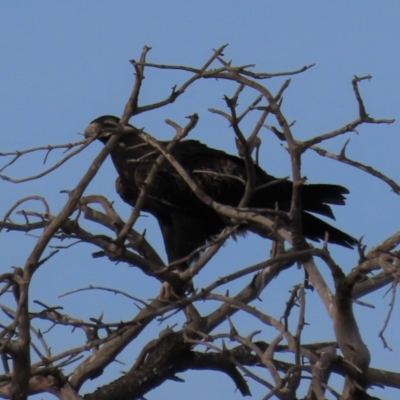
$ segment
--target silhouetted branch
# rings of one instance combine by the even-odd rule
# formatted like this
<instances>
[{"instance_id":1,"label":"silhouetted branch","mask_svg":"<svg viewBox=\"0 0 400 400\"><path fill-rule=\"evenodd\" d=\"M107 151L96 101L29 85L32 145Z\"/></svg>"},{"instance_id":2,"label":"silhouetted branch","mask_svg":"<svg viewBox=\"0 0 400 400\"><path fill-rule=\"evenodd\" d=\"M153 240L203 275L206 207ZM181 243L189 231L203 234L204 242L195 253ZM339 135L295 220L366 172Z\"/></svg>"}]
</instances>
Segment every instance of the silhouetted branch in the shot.
<instances>
[{"instance_id":1,"label":"silhouetted branch","mask_svg":"<svg viewBox=\"0 0 400 400\"><path fill-rule=\"evenodd\" d=\"M49 168L45 170L40 173L24 178L12 178L4 174L0 174L0 178L7 181L14 183L20 183L38 179L50 173L58 168L70 159L83 150L95 139L91 139L89 140L81 141L76 144L70 144L74 146L78 144L83 144L79 148L73 151L59 161ZM11 164L11 162L5 166L1 169L4 170L7 166ZM58 145L61 146L66 146L64 145ZM18 153L18 158L20 155Z\"/></svg>"},{"instance_id":2,"label":"silhouetted branch","mask_svg":"<svg viewBox=\"0 0 400 400\"><path fill-rule=\"evenodd\" d=\"M388 177L384 174L372 167L350 159L346 156L344 150L339 154L334 154L326 150L320 148L316 146L309 147L320 155L333 159L361 170L381 180L389 185L396 194L400 195L400 186L393 180Z\"/></svg>"}]
</instances>

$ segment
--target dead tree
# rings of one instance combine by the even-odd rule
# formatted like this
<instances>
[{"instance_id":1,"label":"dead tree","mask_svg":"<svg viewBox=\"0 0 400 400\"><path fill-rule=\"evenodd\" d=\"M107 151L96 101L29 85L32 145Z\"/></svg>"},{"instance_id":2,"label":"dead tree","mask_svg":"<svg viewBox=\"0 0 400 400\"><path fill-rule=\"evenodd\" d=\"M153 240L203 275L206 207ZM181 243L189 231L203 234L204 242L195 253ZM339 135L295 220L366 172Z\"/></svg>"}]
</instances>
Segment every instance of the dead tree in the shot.
<instances>
[{"instance_id":1,"label":"dead tree","mask_svg":"<svg viewBox=\"0 0 400 400\"><path fill-rule=\"evenodd\" d=\"M242 395L250 395L252 386L259 385L265 388L265 399L324 399L328 390L341 399L367 399L369 387L376 386L400 388L400 373L375 369L352 307L362 297L387 285L395 297L398 276L400 231L368 251L359 241L359 263L355 266L339 266L328 250L328 236L322 245L312 245L306 242L301 229L301 190L304 183L301 168L301 156L311 151L361 170L386 183L399 196L400 186L382 173L346 156L347 140L340 154L333 154L319 146L335 137L347 135L363 124L390 124L394 120L373 118L367 113L358 85L370 76L354 77L352 84L359 112L354 120L332 131L303 140L293 137L292 126L282 111L283 95L291 82L287 77L307 71L312 65L290 72L271 73L253 72L252 65L234 65L224 60L223 45L212 52L211 57L200 68L149 63L146 59L150 47L144 47L139 61L131 60L136 75L133 90L120 119L121 128L137 115L150 112L179 100L194 82L209 79L215 81L227 80L236 86L233 96L225 96L228 112L217 109L210 110L226 119L232 128L239 152L251 170L253 149L260 144L259 134L262 129L278 138L286 147L289 154L293 191L290 210L250 210L243 207L255 188L249 175L242 206L235 208L216 203L204 193L176 160L151 135L143 135L163 162L169 162L199 199L222 215L228 226L215 240L198 249L200 256L187 270L172 273L173 265L166 265L156 250L135 227L147 189L143 187L135 208L127 219L120 216L107 198L100 194L89 194L86 189L118 142L120 132L113 135L101 149L75 187L67 192L68 199L59 212L53 213L47 199L37 196L24 197L11 206L0 223L1 235L17 232L37 234L35 243L22 267L11 269L1 275L3 301L0 306L7 319L2 325L0 341L3 369L0 379L0 397L23 400L33 393L50 392L62 399L81 399L80 389L87 380L99 377L128 345L146 332L150 323L156 320L163 322L175 315L183 316L184 324L160 329L159 335L137 350L136 358L122 376L86 395L84 399L141 399L148 392L168 380L183 380L176 375L189 370L219 371L229 376ZM117 322L105 321L103 316L84 319L63 312L62 307L31 300L30 291L39 270L59 252L67 252L72 245L80 246L82 252L88 252L95 245L94 264L101 258L123 266L132 266L157 281L170 283L196 281L196 275L207 273L204 268L229 237L235 236L237 226L244 223L272 245L270 256L258 264L246 265L183 296L159 298L155 292L147 294L154 300L145 301L117 288L91 286L74 289L74 293L85 290L104 290L125 296L136 303L139 309L132 318ZM0 154L6 160L0 170L1 179L18 184L57 173L59 167L91 145L95 136L82 141ZM178 70L187 73L190 77L154 104L139 103L144 74L147 69ZM302 335L306 322L306 296L314 288L332 324L331 342L304 343ZM66 154L50 167L37 174L18 179L8 175L8 168L33 152L54 152L62 148ZM53 351L45 333L35 327L38 320L54 327L83 333L85 338L79 346ZM268 289L271 282L278 279L290 294L282 315L269 315L255 303ZM262 329L275 333L275 339L268 341L256 330L250 332L233 321L234 314L249 314ZM304 279L289 289L285 282L285 271L299 268L304 269ZM237 104L243 90L255 94L254 101L242 110ZM277 93L272 93L262 81L286 77ZM257 117L253 130L245 133L241 126L244 119L255 113ZM192 120L183 129L178 123L168 120L178 133L188 133L195 128ZM248 282L234 295L229 286L241 278ZM344 378L344 386L332 388L330 380L335 374ZM202 312L199 308L203 302L215 305L212 311ZM28 208L31 201L39 201L43 209ZM283 226L282 221L290 221L290 234ZM383 346L389 346L382 331ZM330 289L328 280L332 280L335 289ZM219 331L225 325L229 330Z\"/></svg>"}]
</instances>

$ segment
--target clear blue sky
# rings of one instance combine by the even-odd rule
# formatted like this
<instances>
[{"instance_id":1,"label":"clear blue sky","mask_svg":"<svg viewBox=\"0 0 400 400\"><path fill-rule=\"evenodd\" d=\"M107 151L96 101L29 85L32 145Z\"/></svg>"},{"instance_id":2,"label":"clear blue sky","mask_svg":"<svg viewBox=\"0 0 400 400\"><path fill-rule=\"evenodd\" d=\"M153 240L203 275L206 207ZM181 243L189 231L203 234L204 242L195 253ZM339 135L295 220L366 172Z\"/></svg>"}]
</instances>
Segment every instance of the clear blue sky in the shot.
<instances>
[{"instance_id":1,"label":"clear blue sky","mask_svg":"<svg viewBox=\"0 0 400 400\"><path fill-rule=\"evenodd\" d=\"M90 120L105 113L121 114L132 86L132 67L127 60L139 57L143 45L153 46L148 61L199 66L211 55L211 49L229 42L225 57L238 64L255 63L258 71L292 70L314 62L315 67L303 74L294 77L285 97L283 109L289 120L297 120L292 132L300 139L337 128L358 116L351 85L353 75L371 74L374 79L359 84L367 109L372 116L400 119L400 2L354 1L316 2L209 0L199 2L175 0L167 2L133 1L3 2L0 18L0 101L1 151L74 141ZM91 292L58 299L60 293L93 283L117 287L145 299L156 296L159 285L146 279L136 270L102 260L92 260L90 254L94 249L80 244L70 252L64 251L40 269L34 279L32 299L39 299L51 305L63 305L66 312L82 317L97 316L104 310L105 318L113 321L133 316L135 309L128 301L105 294ZM303 172L311 182L337 182L351 189L347 207L335 210L337 225L357 237L365 234L365 243L371 247L399 229L399 198L383 183L350 168L309 154L303 160ZM182 124L185 116L194 112L200 113L200 122L193 136L212 146L234 152L233 136L224 120L207 112L207 107L224 108L223 94L232 94L235 88L225 83L199 82L175 104L132 121L160 138L168 138L174 133L162 121L168 117ZM21 185L1 181L0 213L4 213L18 198L31 194L46 195L54 213L61 208L66 196L58 191L73 188L101 145L94 146L59 170L51 177ZM399 182L399 124L364 127L351 136L347 155L375 167ZM397 325L400 313L396 311L387 335L394 351L383 350L377 334L383 323L389 300L382 291L363 300L376 304L376 310L359 309L358 313L365 340L373 355L372 366L398 369L399 349ZM224 396L239 400L240 394L233 393L233 384L221 374L182 374L189 384L169 383L145 396L152 400L171 398L218 399ZM195 283L199 288L226 272L265 258L269 251L264 242L251 237L227 244L222 253ZM37 239L3 232L0 236L1 272L22 264ZM270 133L264 130L261 165L277 177L287 175L290 169L286 153ZM173 85L182 81L186 75L149 71L143 87L142 101L147 102L165 97ZM301 276L293 270L290 277L280 278L263 295L265 311L279 318L282 314L287 291ZM120 201L114 191L115 174L111 163L107 163L86 193L100 193L116 201L116 208L125 217L130 209ZM119 359L128 365L113 364L103 376L83 388L88 391L118 376L119 371L129 369L140 348L134 343ZM25 176L43 168L40 156L20 161L10 172L14 176ZM49 334L49 341L55 352L62 349L57 343L63 333L66 343L82 344L85 338L60 329ZM349 271L358 259L356 252L331 248L344 270ZM147 237L163 251L157 226L151 218L142 218L139 229L147 228ZM309 320L317 326L324 312L314 294L309 293L309 301L314 303ZM160 327L152 326L137 340L142 344L155 337ZM326 145L331 151L339 151L344 142L344 137ZM319 337L324 340L334 339L322 323ZM237 318L236 322L246 335L247 324L255 321ZM264 326L263 337L269 340L277 333ZM264 392L255 386L253 392L254 399L262 397ZM377 391L376 395L389 399L396 395ZM267 82L273 90L282 80ZM316 339L311 327L307 339ZM89 308L76 310L77 304L83 304ZM200 391L205 388L210 392L206 395ZM57 160L53 153L48 161Z\"/></svg>"}]
</instances>

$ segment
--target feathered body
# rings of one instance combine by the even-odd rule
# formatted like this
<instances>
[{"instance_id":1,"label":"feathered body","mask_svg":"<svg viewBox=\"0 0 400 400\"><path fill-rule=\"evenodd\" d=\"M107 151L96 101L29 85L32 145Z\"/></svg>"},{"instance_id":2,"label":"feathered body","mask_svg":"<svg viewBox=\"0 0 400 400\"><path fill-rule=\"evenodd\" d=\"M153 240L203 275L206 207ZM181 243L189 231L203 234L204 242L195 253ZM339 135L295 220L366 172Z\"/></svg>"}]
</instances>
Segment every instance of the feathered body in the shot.
<instances>
[{"instance_id":1,"label":"feathered body","mask_svg":"<svg viewBox=\"0 0 400 400\"><path fill-rule=\"evenodd\" d=\"M169 262L185 257L219 233L226 225L223 219L211 208L200 201L169 162L165 161L161 166L148 190L148 194L143 209L151 214L158 220L162 233ZM219 203L236 207L243 196L246 178L246 163L240 158L209 147L196 140L183 140L175 144L171 153L201 189ZM119 144L110 154L119 175L116 184L117 191L124 201L134 207L141 188L154 162L160 154L152 146L144 142L135 132L135 128L131 127L131 131L121 136ZM308 239L316 241L324 240L326 231L329 233L329 242L348 247L354 246L356 242L354 238L310 214L311 212L334 218L329 204L344 205L347 189L339 185L323 184L305 184L302 191L303 220L303 233ZM282 180L259 190L255 190L248 207L274 209L277 203L280 210L289 211L292 193L292 181ZM102 116L93 121L86 130L87 137L96 134L101 141L106 142L110 136L118 127L119 118L112 116ZM259 187L277 180L257 166L254 166L255 178L255 186ZM166 146L169 142L159 142Z\"/></svg>"}]
</instances>

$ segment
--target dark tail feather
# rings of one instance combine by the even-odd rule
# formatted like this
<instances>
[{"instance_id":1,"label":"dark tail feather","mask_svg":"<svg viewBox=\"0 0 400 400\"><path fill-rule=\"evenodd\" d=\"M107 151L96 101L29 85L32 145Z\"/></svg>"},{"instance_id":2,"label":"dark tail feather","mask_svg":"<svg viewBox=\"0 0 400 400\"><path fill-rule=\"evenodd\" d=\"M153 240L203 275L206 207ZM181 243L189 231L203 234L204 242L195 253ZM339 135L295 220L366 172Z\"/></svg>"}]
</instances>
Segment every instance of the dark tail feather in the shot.
<instances>
[{"instance_id":1,"label":"dark tail feather","mask_svg":"<svg viewBox=\"0 0 400 400\"><path fill-rule=\"evenodd\" d=\"M308 185L303 185L303 192L306 197L321 202L338 205L344 205L346 197L344 195L349 193L348 189L344 187L339 185L329 184L312 184Z\"/></svg>"},{"instance_id":2,"label":"dark tail feather","mask_svg":"<svg viewBox=\"0 0 400 400\"><path fill-rule=\"evenodd\" d=\"M302 199L304 210L313 212L335 219L332 210L328 204L344 205L346 197L344 195L350 192L344 187L339 185L325 184L313 184L311 185L304 185Z\"/></svg>"},{"instance_id":3,"label":"dark tail feather","mask_svg":"<svg viewBox=\"0 0 400 400\"><path fill-rule=\"evenodd\" d=\"M344 232L332 226L327 223L308 213L304 212L302 217L303 225L303 232L306 238L317 242L325 240L325 234L328 233L328 242L340 245L348 248L352 248L359 242L356 239Z\"/></svg>"}]
</instances>

